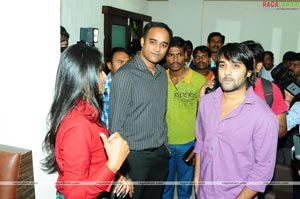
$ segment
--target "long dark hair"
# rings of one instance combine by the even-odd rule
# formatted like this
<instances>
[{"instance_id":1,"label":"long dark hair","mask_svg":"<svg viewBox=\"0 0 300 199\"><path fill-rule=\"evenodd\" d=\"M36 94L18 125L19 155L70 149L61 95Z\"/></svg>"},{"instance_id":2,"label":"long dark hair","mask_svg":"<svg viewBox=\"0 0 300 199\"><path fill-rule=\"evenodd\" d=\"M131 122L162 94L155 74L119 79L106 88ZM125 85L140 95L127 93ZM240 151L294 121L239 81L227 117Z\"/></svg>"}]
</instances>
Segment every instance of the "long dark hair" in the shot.
<instances>
[{"instance_id":1,"label":"long dark hair","mask_svg":"<svg viewBox=\"0 0 300 199\"><path fill-rule=\"evenodd\" d=\"M94 107L95 111L99 111L101 114L102 106L102 99L99 95L99 86L98 86L101 61L101 53L94 47L87 46L86 44L79 42L78 43L67 48L61 55L61 56L56 76L55 90L54 97L48 117L49 130L47 133L43 142L43 150L47 152L48 154L42 162L43 170L52 173L58 171L55 158L54 150L57 131L64 117L76 104L80 99L84 99L90 103Z\"/></svg>"}]
</instances>

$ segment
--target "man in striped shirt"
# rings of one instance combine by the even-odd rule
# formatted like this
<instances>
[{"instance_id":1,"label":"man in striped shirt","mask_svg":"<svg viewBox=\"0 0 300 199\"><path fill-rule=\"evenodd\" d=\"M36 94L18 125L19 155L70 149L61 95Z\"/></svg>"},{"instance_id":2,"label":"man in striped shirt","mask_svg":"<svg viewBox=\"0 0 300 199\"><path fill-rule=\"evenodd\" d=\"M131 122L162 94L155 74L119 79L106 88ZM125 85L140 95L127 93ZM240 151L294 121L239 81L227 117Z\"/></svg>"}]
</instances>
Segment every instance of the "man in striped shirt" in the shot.
<instances>
[{"instance_id":1,"label":"man in striped shirt","mask_svg":"<svg viewBox=\"0 0 300 199\"><path fill-rule=\"evenodd\" d=\"M167 93L168 85L166 72L164 68L157 63L163 59L168 49L172 31L166 24L159 22L150 22L144 28L144 32L141 41L141 50L135 56L116 72L111 83L110 101L109 124L111 132L118 131L127 141L130 147L131 152L127 159L127 171L129 176L134 182L134 191L133 198L142 199L160 199L162 195L164 187L162 181L167 180L168 168L168 162L170 155L170 151L168 147L166 118L165 117L167 106Z\"/></svg>"}]
</instances>

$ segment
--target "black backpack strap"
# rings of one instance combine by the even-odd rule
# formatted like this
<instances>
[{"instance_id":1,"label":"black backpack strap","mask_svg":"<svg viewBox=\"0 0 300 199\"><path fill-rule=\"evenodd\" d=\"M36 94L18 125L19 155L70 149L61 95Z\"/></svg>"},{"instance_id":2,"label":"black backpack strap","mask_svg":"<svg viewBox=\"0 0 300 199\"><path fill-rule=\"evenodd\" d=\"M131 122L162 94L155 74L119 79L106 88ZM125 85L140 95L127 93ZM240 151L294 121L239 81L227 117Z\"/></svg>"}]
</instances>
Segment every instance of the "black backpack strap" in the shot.
<instances>
[{"instance_id":1,"label":"black backpack strap","mask_svg":"<svg viewBox=\"0 0 300 199\"><path fill-rule=\"evenodd\" d=\"M272 85L271 81L267 80L263 78L261 78L262 82L262 84L264 92L264 96L268 105L270 106L268 107L271 107L273 103L273 92Z\"/></svg>"}]
</instances>

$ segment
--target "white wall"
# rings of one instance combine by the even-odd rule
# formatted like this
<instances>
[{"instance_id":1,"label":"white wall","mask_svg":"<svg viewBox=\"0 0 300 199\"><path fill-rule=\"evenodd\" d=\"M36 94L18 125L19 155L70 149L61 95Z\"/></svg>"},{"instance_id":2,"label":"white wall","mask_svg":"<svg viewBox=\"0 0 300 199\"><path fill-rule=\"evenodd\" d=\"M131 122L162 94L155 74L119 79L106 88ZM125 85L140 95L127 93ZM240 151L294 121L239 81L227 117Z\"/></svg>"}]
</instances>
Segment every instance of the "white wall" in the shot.
<instances>
[{"instance_id":1,"label":"white wall","mask_svg":"<svg viewBox=\"0 0 300 199\"><path fill-rule=\"evenodd\" d=\"M300 52L300 28L299 24L300 14L299 9L295 10L280 10L263 8L262 1L235 1L195 0L170 0L166 2L151 2L148 6L148 15L153 16L153 20L163 21L170 25L173 30L175 35L181 36L185 39L189 39L193 42L194 46L207 44L207 37L210 32L218 31L222 33L226 36L226 42L239 42L250 39L261 43L266 50L271 50L274 54L275 60L275 64L279 63L284 53L290 50Z\"/></svg>"},{"instance_id":2,"label":"white wall","mask_svg":"<svg viewBox=\"0 0 300 199\"><path fill-rule=\"evenodd\" d=\"M56 70L60 54L59 43L60 36L59 35L59 0L17 0L13 1L2 1L0 8L0 23L1 29L0 33L1 41L1 67L0 88L1 92L0 103L0 143L30 149L33 151L34 180L38 183L35 187L37 199L50 198L55 198L55 191L54 187L55 179L55 175L47 175L41 171L39 162L42 158L41 144L46 131L46 118L51 102Z\"/></svg>"},{"instance_id":3,"label":"white wall","mask_svg":"<svg viewBox=\"0 0 300 199\"><path fill-rule=\"evenodd\" d=\"M150 1L148 4L148 15L151 16L153 21L160 21L164 22L169 25L173 32L174 36L179 36L186 40L191 40L194 46L199 45L202 37L202 18L203 0L170 0L165 2L164 1L160 2Z\"/></svg>"},{"instance_id":4,"label":"white wall","mask_svg":"<svg viewBox=\"0 0 300 199\"><path fill-rule=\"evenodd\" d=\"M202 42L207 42L207 35L211 32L216 30L222 32L226 37L226 42L239 42L251 39L260 42L263 46L265 50L271 50L274 54L275 64L281 62L282 57L285 52L290 50L300 52L300 22L299 24L300 14L299 10L286 10L268 9L263 7L263 1L247 1L243 2L233 1L204 1L203 20L203 28Z\"/></svg>"}]
</instances>

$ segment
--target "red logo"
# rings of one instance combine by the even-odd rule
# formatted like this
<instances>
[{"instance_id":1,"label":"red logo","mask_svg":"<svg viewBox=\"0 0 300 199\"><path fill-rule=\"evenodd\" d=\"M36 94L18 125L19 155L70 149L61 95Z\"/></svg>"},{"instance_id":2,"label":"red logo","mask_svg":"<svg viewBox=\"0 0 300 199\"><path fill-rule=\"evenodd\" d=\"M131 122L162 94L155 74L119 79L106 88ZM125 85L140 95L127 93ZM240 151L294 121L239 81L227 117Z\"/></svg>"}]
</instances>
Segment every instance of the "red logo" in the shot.
<instances>
[{"instance_id":1,"label":"red logo","mask_svg":"<svg viewBox=\"0 0 300 199\"><path fill-rule=\"evenodd\" d=\"M278 8L278 1L263 1L262 4L263 2L263 7L266 8Z\"/></svg>"}]
</instances>

